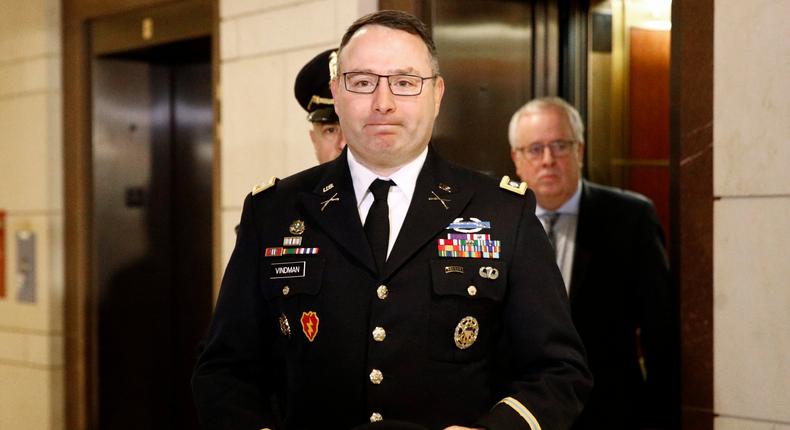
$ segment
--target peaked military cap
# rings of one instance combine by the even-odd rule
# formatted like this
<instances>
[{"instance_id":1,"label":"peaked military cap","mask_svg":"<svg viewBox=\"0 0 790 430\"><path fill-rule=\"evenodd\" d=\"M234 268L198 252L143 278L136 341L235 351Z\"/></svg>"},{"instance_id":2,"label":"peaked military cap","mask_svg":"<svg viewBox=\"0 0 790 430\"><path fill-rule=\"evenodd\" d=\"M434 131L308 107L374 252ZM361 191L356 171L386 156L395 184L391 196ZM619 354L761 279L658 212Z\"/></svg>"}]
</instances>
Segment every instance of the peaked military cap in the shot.
<instances>
[{"instance_id":1,"label":"peaked military cap","mask_svg":"<svg viewBox=\"0 0 790 430\"><path fill-rule=\"evenodd\" d=\"M335 123L339 121L334 109L334 102L330 89L330 81L336 70L336 49L329 49L317 55L300 70L296 78L294 89L295 98L308 113L307 119L312 122L329 123Z\"/></svg>"}]
</instances>

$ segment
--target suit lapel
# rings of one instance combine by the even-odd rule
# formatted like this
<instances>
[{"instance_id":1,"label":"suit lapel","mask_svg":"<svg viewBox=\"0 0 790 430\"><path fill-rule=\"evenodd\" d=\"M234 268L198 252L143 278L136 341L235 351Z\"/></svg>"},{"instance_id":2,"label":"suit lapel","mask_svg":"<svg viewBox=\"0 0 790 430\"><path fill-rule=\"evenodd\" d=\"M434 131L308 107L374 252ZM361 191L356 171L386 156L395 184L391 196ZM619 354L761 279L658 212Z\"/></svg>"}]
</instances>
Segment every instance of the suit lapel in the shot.
<instances>
[{"instance_id":1,"label":"suit lapel","mask_svg":"<svg viewBox=\"0 0 790 430\"><path fill-rule=\"evenodd\" d=\"M592 225L594 218L593 214L595 202L593 197L590 194L591 190L586 181L582 181L582 191L580 203L574 253L573 260L571 284L569 290L570 303L573 309L579 291L584 284L583 280L586 272L591 260L593 251L587 237L596 226Z\"/></svg>"},{"instance_id":2,"label":"suit lapel","mask_svg":"<svg viewBox=\"0 0 790 430\"><path fill-rule=\"evenodd\" d=\"M300 204L306 216L321 228L336 244L347 252L355 259L375 275L377 271L373 256L361 223L359 217L356 199L347 161L346 149L337 159L328 165L326 173L318 183L313 191L308 193L302 193L299 197Z\"/></svg>"},{"instance_id":3,"label":"suit lapel","mask_svg":"<svg viewBox=\"0 0 790 430\"><path fill-rule=\"evenodd\" d=\"M385 273L387 277L399 269L409 258L450 224L462 211L467 205L473 194L471 189L463 189L462 185L457 183L447 163L436 155L433 149L429 145L429 151L424 165L418 177L414 193L402 227L385 266Z\"/></svg>"}]
</instances>

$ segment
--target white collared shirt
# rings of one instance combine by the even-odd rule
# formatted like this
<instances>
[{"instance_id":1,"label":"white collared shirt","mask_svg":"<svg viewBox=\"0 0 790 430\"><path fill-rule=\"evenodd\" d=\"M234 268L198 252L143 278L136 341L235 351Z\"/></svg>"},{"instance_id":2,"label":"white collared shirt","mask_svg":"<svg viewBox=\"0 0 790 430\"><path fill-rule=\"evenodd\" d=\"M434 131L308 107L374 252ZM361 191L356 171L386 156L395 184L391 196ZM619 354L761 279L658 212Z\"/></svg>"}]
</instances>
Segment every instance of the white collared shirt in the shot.
<instances>
[{"instance_id":1,"label":"white collared shirt","mask_svg":"<svg viewBox=\"0 0 790 430\"><path fill-rule=\"evenodd\" d=\"M548 215L558 212L559 216L554 226L554 232L556 251L556 260L566 286L566 292L569 292L572 274L573 259L575 248L575 240L578 223L578 218L582 185L581 179L579 180L575 193L561 207L554 211L549 211L537 205L535 213L543 225L544 229L548 232Z\"/></svg>"},{"instance_id":2,"label":"white collared shirt","mask_svg":"<svg viewBox=\"0 0 790 430\"><path fill-rule=\"evenodd\" d=\"M427 145L421 154L388 177L380 177L358 162L349 147L347 158L358 208L359 215L363 225L374 199L373 194L369 191L369 187L375 179L391 180L396 184L390 187L387 200L389 208L389 238L387 252L388 257L404 222L416 185L417 178L426 159L428 150Z\"/></svg>"}]
</instances>

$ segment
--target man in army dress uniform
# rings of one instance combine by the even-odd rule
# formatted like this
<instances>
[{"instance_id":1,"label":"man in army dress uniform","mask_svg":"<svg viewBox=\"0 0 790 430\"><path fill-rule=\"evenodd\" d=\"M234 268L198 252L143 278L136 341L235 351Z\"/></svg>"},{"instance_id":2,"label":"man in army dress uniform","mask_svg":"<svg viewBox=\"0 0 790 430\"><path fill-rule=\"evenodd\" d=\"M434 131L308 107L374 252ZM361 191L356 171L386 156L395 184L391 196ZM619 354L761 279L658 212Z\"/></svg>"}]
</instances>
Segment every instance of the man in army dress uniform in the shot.
<instances>
[{"instance_id":1,"label":"man in army dress uniform","mask_svg":"<svg viewBox=\"0 0 790 430\"><path fill-rule=\"evenodd\" d=\"M316 158L319 163L325 163L338 157L346 144L334 106L334 102L330 90L330 82L336 67L336 50L330 49L320 53L303 66L297 75L294 87L294 94L298 102L308 114L307 119L311 125L309 135L314 147Z\"/></svg>"},{"instance_id":2,"label":"man in army dress uniform","mask_svg":"<svg viewBox=\"0 0 790 430\"><path fill-rule=\"evenodd\" d=\"M331 84L336 109L349 145L336 160L258 188L246 198L236 245L226 271L207 344L192 379L201 422L208 429L346 429L356 427L378 429L567 429L579 413L591 384L580 340L571 323L565 290L545 233L534 214L535 198L524 184L494 180L444 161L428 144L444 91L433 42L420 20L402 12L382 11L358 19L345 33L339 51L338 74Z\"/></svg>"}]
</instances>

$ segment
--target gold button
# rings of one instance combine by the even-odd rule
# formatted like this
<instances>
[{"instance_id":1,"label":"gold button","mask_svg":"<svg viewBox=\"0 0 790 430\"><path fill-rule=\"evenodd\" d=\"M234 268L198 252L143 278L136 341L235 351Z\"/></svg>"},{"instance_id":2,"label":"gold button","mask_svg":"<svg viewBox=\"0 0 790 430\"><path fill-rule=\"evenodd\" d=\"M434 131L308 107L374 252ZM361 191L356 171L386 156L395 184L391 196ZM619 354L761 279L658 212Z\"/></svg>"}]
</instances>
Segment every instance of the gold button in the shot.
<instances>
[{"instance_id":1,"label":"gold button","mask_svg":"<svg viewBox=\"0 0 790 430\"><path fill-rule=\"evenodd\" d=\"M283 287L282 292L283 295L286 296L289 294L290 290L289 285L288 287L287 285Z\"/></svg>"},{"instance_id":2,"label":"gold button","mask_svg":"<svg viewBox=\"0 0 790 430\"><path fill-rule=\"evenodd\" d=\"M471 296L475 296L477 293L477 289L474 285L470 285L467 289L468 294Z\"/></svg>"},{"instance_id":3,"label":"gold button","mask_svg":"<svg viewBox=\"0 0 790 430\"><path fill-rule=\"evenodd\" d=\"M372 333L374 340L378 342L382 342L386 337L386 331L384 328L380 327L375 327L375 328Z\"/></svg>"},{"instance_id":4,"label":"gold button","mask_svg":"<svg viewBox=\"0 0 790 430\"><path fill-rule=\"evenodd\" d=\"M371 382L376 385L380 384L383 380L383 374L380 370L376 369L373 369L370 374L369 377Z\"/></svg>"},{"instance_id":5,"label":"gold button","mask_svg":"<svg viewBox=\"0 0 790 430\"><path fill-rule=\"evenodd\" d=\"M370 417L370 421L371 423L378 422L383 420L383 418L381 414L377 412L373 412Z\"/></svg>"},{"instance_id":6,"label":"gold button","mask_svg":"<svg viewBox=\"0 0 790 430\"><path fill-rule=\"evenodd\" d=\"M388 294L388 290L387 286L383 285L380 285L377 289L377 295L379 299L383 300L387 298Z\"/></svg>"}]
</instances>

